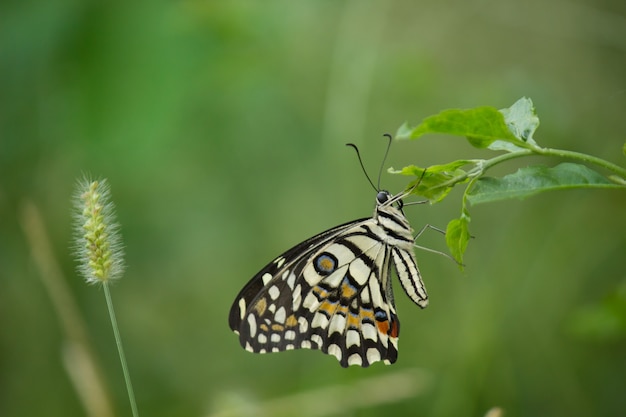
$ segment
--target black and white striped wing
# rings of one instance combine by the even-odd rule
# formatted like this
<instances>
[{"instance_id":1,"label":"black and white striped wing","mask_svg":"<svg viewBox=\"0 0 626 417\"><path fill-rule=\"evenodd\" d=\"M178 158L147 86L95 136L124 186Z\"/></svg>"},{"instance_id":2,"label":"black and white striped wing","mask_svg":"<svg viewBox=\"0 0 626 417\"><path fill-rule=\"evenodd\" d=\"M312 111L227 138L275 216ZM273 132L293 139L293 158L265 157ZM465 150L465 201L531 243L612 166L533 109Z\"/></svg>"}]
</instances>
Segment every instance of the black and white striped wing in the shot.
<instances>
[{"instance_id":1,"label":"black and white striped wing","mask_svg":"<svg viewBox=\"0 0 626 417\"><path fill-rule=\"evenodd\" d=\"M427 306L427 296L414 257L412 232L400 210L388 205L379 205L373 218L361 219L338 226L300 243L277 258L260 271L240 292L230 311L229 322L231 329L239 335L241 345L248 351L259 353L275 352L299 348L318 349L335 356L342 366L357 365L365 367L380 360L388 364L396 362L399 323L394 304L390 278L391 264L395 266L404 290L421 307Z\"/></svg>"}]
</instances>

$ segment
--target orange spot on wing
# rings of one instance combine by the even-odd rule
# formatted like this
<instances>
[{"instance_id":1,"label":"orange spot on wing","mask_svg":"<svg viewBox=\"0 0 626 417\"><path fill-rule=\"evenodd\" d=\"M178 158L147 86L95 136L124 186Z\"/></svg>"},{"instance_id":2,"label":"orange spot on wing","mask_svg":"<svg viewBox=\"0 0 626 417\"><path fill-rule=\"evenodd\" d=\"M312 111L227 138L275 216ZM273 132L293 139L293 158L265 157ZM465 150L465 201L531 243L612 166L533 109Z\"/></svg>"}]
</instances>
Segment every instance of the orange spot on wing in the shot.
<instances>
[{"instance_id":1,"label":"orange spot on wing","mask_svg":"<svg viewBox=\"0 0 626 417\"><path fill-rule=\"evenodd\" d=\"M337 308L337 305L329 302L330 301L325 300L319 305L319 310L325 312L328 316L332 316Z\"/></svg>"},{"instance_id":2,"label":"orange spot on wing","mask_svg":"<svg viewBox=\"0 0 626 417\"><path fill-rule=\"evenodd\" d=\"M353 328L360 328L361 324L361 316L350 313L347 317L347 326Z\"/></svg>"},{"instance_id":3,"label":"orange spot on wing","mask_svg":"<svg viewBox=\"0 0 626 417\"><path fill-rule=\"evenodd\" d=\"M334 262L329 258L321 258L319 262L321 268L326 271L332 271L332 270L334 267Z\"/></svg>"},{"instance_id":4,"label":"orange spot on wing","mask_svg":"<svg viewBox=\"0 0 626 417\"><path fill-rule=\"evenodd\" d=\"M313 291L321 298L327 298L329 294L329 292L318 286L316 286L312 288L312 292Z\"/></svg>"},{"instance_id":5,"label":"orange spot on wing","mask_svg":"<svg viewBox=\"0 0 626 417\"><path fill-rule=\"evenodd\" d=\"M379 331L380 332L387 335L390 327L390 325L389 321L376 321L376 325Z\"/></svg>"},{"instance_id":6,"label":"orange spot on wing","mask_svg":"<svg viewBox=\"0 0 626 417\"><path fill-rule=\"evenodd\" d=\"M284 331L284 326L283 326L279 324L272 324L271 329L274 331L280 332Z\"/></svg>"},{"instance_id":7,"label":"orange spot on wing","mask_svg":"<svg viewBox=\"0 0 626 417\"><path fill-rule=\"evenodd\" d=\"M397 320L392 318L391 325L391 330L389 336L392 337L397 338L399 334L399 321Z\"/></svg>"},{"instance_id":8,"label":"orange spot on wing","mask_svg":"<svg viewBox=\"0 0 626 417\"><path fill-rule=\"evenodd\" d=\"M398 334L400 334L400 322L394 316L390 316L389 320L376 321L376 326L380 332L384 333L390 337L398 337Z\"/></svg>"},{"instance_id":9,"label":"orange spot on wing","mask_svg":"<svg viewBox=\"0 0 626 417\"><path fill-rule=\"evenodd\" d=\"M348 316L349 314L348 310L348 306L343 304L339 304L337 307L337 312L339 312L343 313L344 316Z\"/></svg>"},{"instance_id":10,"label":"orange spot on wing","mask_svg":"<svg viewBox=\"0 0 626 417\"><path fill-rule=\"evenodd\" d=\"M294 327L298 325L298 322L294 314L293 314L288 317L287 318L285 323L287 327Z\"/></svg>"},{"instance_id":11,"label":"orange spot on wing","mask_svg":"<svg viewBox=\"0 0 626 417\"><path fill-rule=\"evenodd\" d=\"M254 310L256 311L259 316L262 316L266 310L267 306L267 300L264 298L262 298L258 300L254 306Z\"/></svg>"},{"instance_id":12,"label":"orange spot on wing","mask_svg":"<svg viewBox=\"0 0 626 417\"><path fill-rule=\"evenodd\" d=\"M375 323L375 319L374 315L373 310L364 308L360 308L358 315L352 312L348 312L346 319L348 328L354 328L359 329L364 321Z\"/></svg>"},{"instance_id":13,"label":"orange spot on wing","mask_svg":"<svg viewBox=\"0 0 626 417\"><path fill-rule=\"evenodd\" d=\"M342 285L341 286L341 297L347 299L352 299L357 293L356 289L353 286L349 285L347 281L344 281Z\"/></svg>"}]
</instances>

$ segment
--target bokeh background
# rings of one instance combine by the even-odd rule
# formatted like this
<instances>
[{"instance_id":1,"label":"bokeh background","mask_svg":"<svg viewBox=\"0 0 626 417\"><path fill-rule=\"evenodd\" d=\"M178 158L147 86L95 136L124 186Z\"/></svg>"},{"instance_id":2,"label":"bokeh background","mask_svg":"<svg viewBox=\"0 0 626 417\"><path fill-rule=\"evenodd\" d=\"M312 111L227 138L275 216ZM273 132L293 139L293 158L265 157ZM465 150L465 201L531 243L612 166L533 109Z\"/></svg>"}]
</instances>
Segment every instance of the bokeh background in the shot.
<instances>
[{"instance_id":1,"label":"bokeh background","mask_svg":"<svg viewBox=\"0 0 626 417\"><path fill-rule=\"evenodd\" d=\"M97 2L35 1L1 3L0 10L0 416L87 415L79 392L90 390L75 373L88 369L73 347L77 338L90 345L110 402L92 415L131 415L101 288L87 286L76 274L71 251L71 198L76 180L85 173L109 179L126 248L127 272L112 291L141 415L158 416L379 416L481 416L498 406L509 416L579 416L624 414L626 386L626 196L620 191L568 191L472 208L472 235L464 273L442 256L417 252L432 304L424 311L413 305L394 282L402 327L399 361L393 366L342 369L332 357L308 350L256 356L243 351L226 323L232 300L249 278L284 249L324 229L371 213L375 197L346 141L359 144L369 173L376 176L385 147L382 135L444 109L489 105L506 108L522 96L532 97L542 122L535 137L541 145L589 153L624 166L622 150L626 134L626 5L619 0L495 1L420 1L246 2L180 1ZM431 136L415 141L394 143L385 167L444 163L459 158L488 158L491 153L474 150L461 138ZM442 227L460 212L460 189L438 205L407 208L407 215L416 229L427 223ZM383 173L381 184L394 193L404 188L409 179ZM492 174L504 174L530 163L556 164L556 160L529 159L497 168ZM419 244L445 251L443 236L426 231Z\"/></svg>"}]
</instances>

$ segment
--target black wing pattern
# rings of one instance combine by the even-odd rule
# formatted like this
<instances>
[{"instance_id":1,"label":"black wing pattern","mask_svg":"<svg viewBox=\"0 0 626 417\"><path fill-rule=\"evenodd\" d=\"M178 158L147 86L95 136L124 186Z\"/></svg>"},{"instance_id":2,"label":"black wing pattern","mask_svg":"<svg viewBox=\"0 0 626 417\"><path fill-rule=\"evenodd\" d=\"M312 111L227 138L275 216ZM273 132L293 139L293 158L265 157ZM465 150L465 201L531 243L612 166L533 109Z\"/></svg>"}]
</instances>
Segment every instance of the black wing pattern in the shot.
<instances>
[{"instance_id":1,"label":"black wing pattern","mask_svg":"<svg viewBox=\"0 0 626 417\"><path fill-rule=\"evenodd\" d=\"M390 364L396 362L399 322L395 308L391 283L391 264L395 267L405 292L421 307L427 306L428 298L414 257L412 230L400 209L391 204L400 198L388 196L383 202L378 201L374 217L355 220L330 229L304 241L278 257L255 275L239 293L230 311L229 322L231 329L238 334L242 347L251 352L264 353L303 348L318 349L337 358L342 366L358 365L364 367L378 361Z\"/></svg>"}]
</instances>

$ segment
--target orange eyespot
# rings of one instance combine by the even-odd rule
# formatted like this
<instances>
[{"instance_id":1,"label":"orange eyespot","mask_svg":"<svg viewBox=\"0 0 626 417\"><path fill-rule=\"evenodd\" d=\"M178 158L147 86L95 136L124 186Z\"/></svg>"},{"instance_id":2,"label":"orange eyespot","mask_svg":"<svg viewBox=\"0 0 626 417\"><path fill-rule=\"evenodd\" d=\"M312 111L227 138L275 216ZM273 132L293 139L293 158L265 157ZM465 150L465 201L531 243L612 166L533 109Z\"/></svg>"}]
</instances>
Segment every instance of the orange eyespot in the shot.
<instances>
[{"instance_id":1,"label":"orange eyespot","mask_svg":"<svg viewBox=\"0 0 626 417\"><path fill-rule=\"evenodd\" d=\"M328 275L334 271L337 267L337 258L332 254L327 252L323 252L316 257L313 261L313 265L318 274L324 276Z\"/></svg>"}]
</instances>

